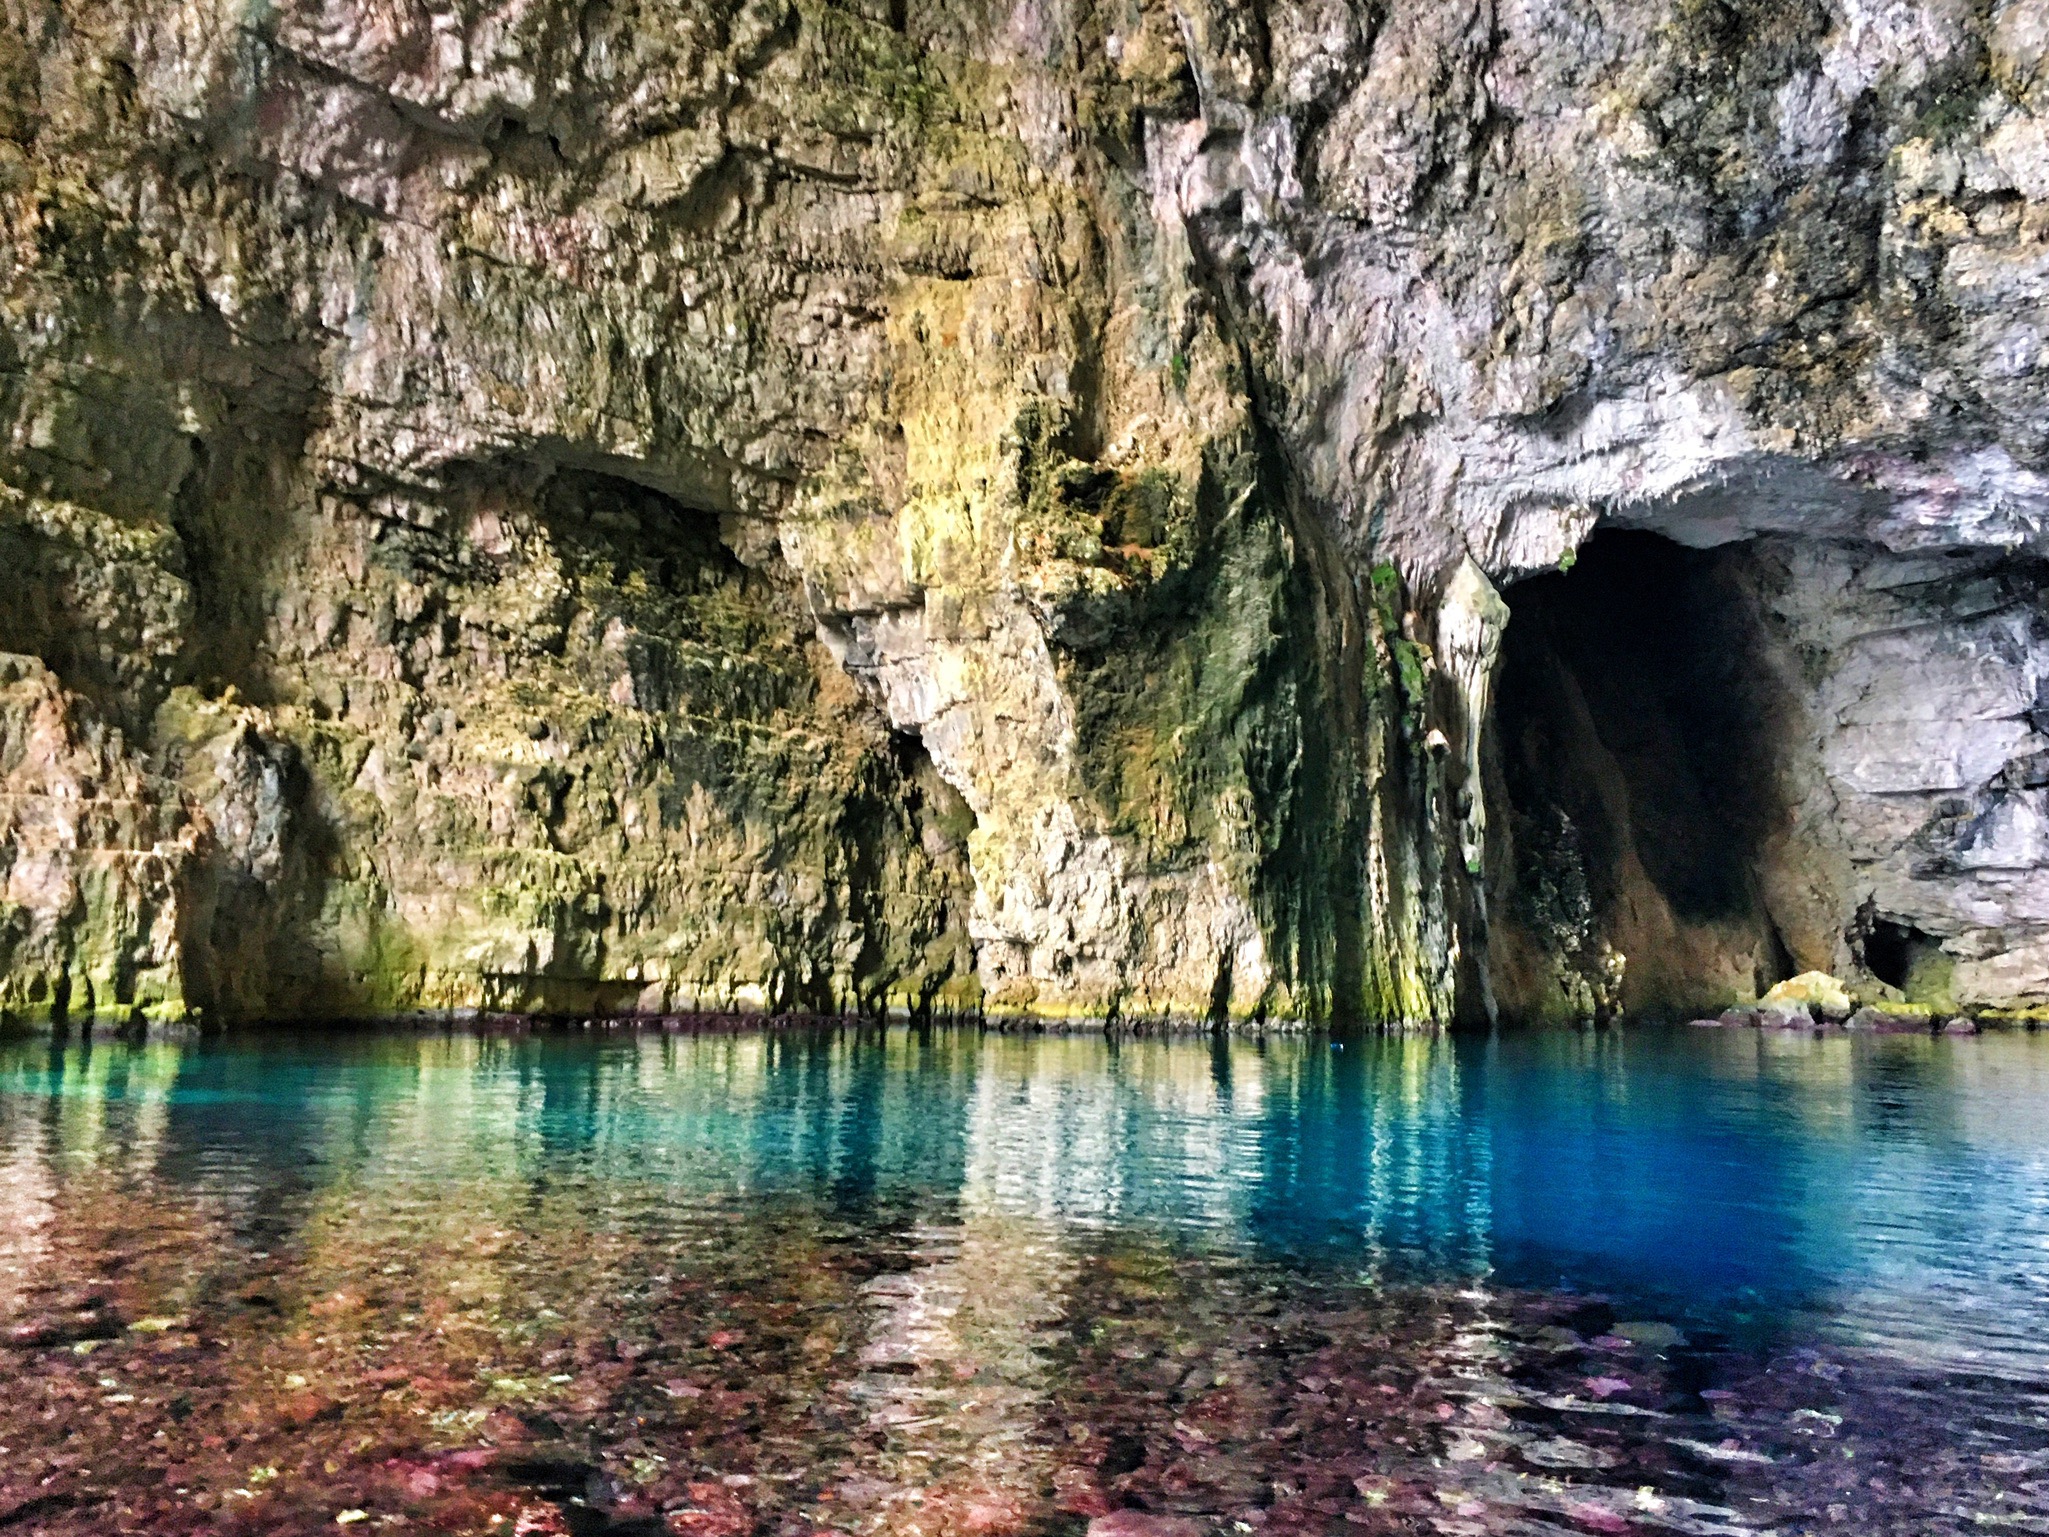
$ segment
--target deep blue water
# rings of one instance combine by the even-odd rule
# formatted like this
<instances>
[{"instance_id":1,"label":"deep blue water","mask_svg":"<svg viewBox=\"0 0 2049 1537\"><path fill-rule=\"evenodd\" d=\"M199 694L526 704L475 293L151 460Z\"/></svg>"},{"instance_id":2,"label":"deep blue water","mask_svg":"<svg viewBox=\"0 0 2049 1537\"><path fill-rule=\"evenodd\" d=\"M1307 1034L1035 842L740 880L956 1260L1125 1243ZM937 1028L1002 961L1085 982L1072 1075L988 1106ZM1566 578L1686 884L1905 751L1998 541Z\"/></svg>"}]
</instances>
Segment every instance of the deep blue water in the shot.
<instances>
[{"instance_id":1,"label":"deep blue water","mask_svg":"<svg viewBox=\"0 0 2049 1537\"><path fill-rule=\"evenodd\" d=\"M338 1188L362 1197L365 1242L398 1243L440 1203L563 1191L633 1228L684 1231L695 1214L796 1201L859 1222L948 1224L981 1213L1026 1219L1051 1236L1119 1230L1340 1269L1391 1282L1485 1279L1499 1286L1602 1293L1735 1332L1784 1322L1913 1357L2038 1374L2049 1359L2049 1041L2030 1035L1813 1039L1739 1031L1642 1031L1332 1042L1319 1038L1141 1040L851 1029L699 1035L602 1032L514 1037L252 1034L189 1044L17 1043L0 1054L0 1148L16 1220L0 1245L26 1243L35 1201L60 1208L70 1184L115 1173L160 1206L220 1212L234 1243L277 1243Z\"/></svg>"}]
</instances>

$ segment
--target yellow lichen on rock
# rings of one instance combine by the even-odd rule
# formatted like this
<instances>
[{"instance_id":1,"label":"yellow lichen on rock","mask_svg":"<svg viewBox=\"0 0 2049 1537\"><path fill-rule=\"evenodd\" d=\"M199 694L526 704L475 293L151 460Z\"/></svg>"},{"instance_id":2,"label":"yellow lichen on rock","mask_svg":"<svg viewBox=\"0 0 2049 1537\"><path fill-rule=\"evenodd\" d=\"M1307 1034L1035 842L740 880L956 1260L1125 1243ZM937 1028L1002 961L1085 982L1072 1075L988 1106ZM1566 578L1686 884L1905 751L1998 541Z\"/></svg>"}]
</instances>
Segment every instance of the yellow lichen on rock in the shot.
<instances>
[{"instance_id":1,"label":"yellow lichen on rock","mask_svg":"<svg viewBox=\"0 0 2049 1537\"><path fill-rule=\"evenodd\" d=\"M1846 985L1825 972L1809 971L1778 982L1768 990L1760 1001L1766 1007L1783 1004L1808 1006L1824 1019L1838 1020L1848 1018L1856 1006Z\"/></svg>"}]
</instances>

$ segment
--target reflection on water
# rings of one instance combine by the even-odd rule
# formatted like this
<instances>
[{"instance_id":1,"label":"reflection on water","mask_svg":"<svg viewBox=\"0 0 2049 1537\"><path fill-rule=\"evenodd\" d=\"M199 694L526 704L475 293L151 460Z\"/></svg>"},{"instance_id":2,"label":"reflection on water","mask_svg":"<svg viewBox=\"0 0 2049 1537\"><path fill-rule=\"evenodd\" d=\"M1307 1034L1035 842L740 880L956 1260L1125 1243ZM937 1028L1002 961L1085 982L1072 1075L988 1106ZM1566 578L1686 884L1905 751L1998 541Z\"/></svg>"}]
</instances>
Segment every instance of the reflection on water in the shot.
<instances>
[{"instance_id":1,"label":"reflection on water","mask_svg":"<svg viewBox=\"0 0 2049 1537\"><path fill-rule=\"evenodd\" d=\"M30 1531L329 1530L360 1525L484 1531L1075 1532L1124 1508L1224 1531L1796 1530L1809 1521L1862 1531L2049 1527L2049 1044L2031 1037L1800 1039L1748 1032L1541 1034L1485 1039L1131 1041L851 1028L784 1033L258 1036L190 1044L16 1043L0 1059L0 1314L18 1371L0 1386L0 1524Z\"/></svg>"}]
</instances>

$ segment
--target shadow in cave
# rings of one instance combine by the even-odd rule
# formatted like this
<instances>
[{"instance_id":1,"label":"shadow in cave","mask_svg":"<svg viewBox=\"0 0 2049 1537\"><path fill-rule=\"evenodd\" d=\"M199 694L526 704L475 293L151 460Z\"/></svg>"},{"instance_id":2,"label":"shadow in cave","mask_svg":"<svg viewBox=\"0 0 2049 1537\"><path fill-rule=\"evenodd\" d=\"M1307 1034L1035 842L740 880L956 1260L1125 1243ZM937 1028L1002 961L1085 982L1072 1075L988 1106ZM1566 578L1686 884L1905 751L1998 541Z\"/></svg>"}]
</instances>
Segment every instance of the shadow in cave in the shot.
<instances>
[{"instance_id":1,"label":"shadow in cave","mask_svg":"<svg viewBox=\"0 0 2049 1537\"><path fill-rule=\"evenodd\" d=\"M1745 546L1698 552L1645 532L1602 532L1566 568L1512 586L1487 770L1498 835L1490 857L1490 962L1503 1015L1512 1018L1603 1018L1622 1012L1677 1014L1755 995L1795 969L1768 911L1761 874L1784 810L1779 785L1793 717L1774 693L1764 628L1744 577Z\"/></svg>"}]
</instances>

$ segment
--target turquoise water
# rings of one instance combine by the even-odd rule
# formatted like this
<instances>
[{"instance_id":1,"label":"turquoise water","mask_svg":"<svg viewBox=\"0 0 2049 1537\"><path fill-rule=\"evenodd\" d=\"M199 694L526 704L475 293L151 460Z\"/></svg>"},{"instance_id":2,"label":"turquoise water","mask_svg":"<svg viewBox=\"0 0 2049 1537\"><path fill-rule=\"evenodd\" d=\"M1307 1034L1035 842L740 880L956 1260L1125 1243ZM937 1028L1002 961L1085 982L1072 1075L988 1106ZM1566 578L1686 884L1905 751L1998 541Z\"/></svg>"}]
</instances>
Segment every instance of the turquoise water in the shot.
<instances>
[{"instance_id":1,"label":"turquoise water","mask_svg":"<svg viewBox=\"0 0 2049 1537\"><path fill-rule=\"evenodd\" d=\"M57 1377L0 1388L0 1437L41 1451L152 1443L130 1480L153 1491L134 1530L183 1530L182 1521L331 1529L344 1498L368 1520L426 1521L460 1491L478 1531L555 1518L578 1530L1068 1530L1120 1507L1283 1529L1344 1520L1265 1468L1275 1426L1204 1437L1210 1460L1251 1470L1222 1494L1176 1493L1157 1459L1121 1452L1038 1470L1015 1489L984 1467L996 1447L1089 1447L1062 1415L1141 1416L1164 1329L1206 1362L1273 1355L1272 1384L1305 1374L1281 1343L1249 1344L1250 1305L1360 1319L1356 1343L1325 1326L1314 1337L1369 1367L1501 1382L1464 1442L1381 1450L1439 1471L1354 1475L1340 1495L1366 1524L1535 1519L1725 1530L1733 1516L1544 1511L1561 1476L1514 1415L1594 1413L1622 1440L1562 1476L1614 1493L1604 1457L1705 1510L1730 1479L1765 1478L1780 1505L1800 1456L1771 1447L1802 1412L1892 1435L1978 1479L1970 1519L1852 1480L1803 1517L1906 1531L2032 1511L2049 1363L2049 1039L1804 1038L1751 1032L1643 1031L1439 1039L1136 1040L853 1028L693 1034L594 1032L501 1036L251 1034L197 1043L19 1042L0 1054L0 1302L23 1356ZM1525 1480L1464 1516L1406 1514L1400 1483L1462 1469ZM716 1434L695 1420L743 1350L749 1384L781 1383L798 1418L778 1429L760 1404ZM507 1474L507 1446L574 1440L598 1494ZM1715 1456L1736 1400L1780 1392L1792 1361L1828 1402L1780 1404ZM1167 1419L1234 1391L1231 1369L1176 1370ZM923 1377L995 1386L925 1416L890 1408ZM36 1429L54 1381L76 1384L97 1425ZM112 1508L85 1497L39 1516L52 1529L98 1530ZM816 1407L836 1395L885 1400L859 1434ZM1479 1327L1498 1337L1484 1370L1442 1356ZM390 1468L469 1454L492 1462L404 1475L380 1514ZM769 1500L754 1470L782 1442L789 1488ZM1139 1354L1102 1344L1105 1317L1148 1332ZM366 1393L363 1380L419 1371L442 1386ZM929 1418L946 1427L920 1463L901 1425ZM1416 1433L1444 1437L1466 1424L1457 1394ZM1692 1437L1639 1426L1683 1412L1714 1421ZM681 1438L664 1452L635 1393Z\"/></svg>"}]
</instances>

